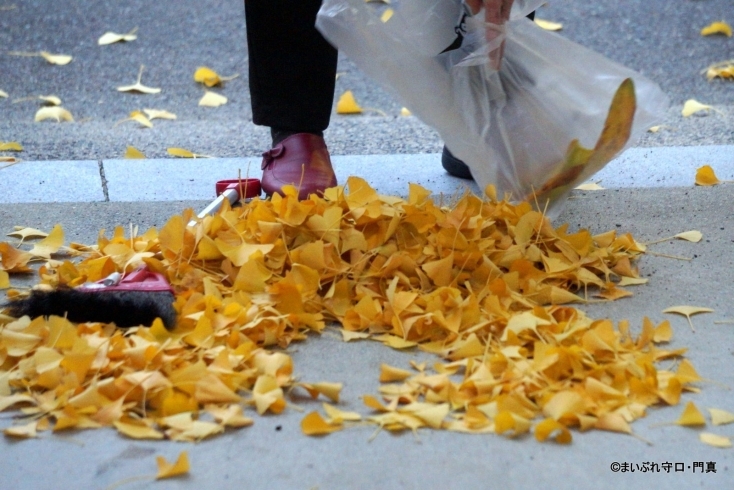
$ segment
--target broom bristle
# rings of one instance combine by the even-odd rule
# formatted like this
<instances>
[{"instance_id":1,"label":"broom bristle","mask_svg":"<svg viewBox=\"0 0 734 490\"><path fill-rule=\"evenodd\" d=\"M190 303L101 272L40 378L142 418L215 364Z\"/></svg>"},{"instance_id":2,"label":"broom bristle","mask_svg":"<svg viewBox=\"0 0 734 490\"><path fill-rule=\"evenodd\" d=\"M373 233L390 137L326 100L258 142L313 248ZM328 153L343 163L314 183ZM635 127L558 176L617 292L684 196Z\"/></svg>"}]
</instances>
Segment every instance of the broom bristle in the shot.
<instances>
[{"instance_id":1,"label":"broom bristle","mask_svg":"<svg viewBox=\"0 0 734 490\"><path fill-rule=\"evenodd\" d=\"M51 315L64 316L69 320L76 323L91 322L112 323L119 327L150 326L156 318L160 318L166 328L170 330L175 326L176 314L173 307L174 295L167 291L158 292L136 291L107 291L83 292L72 289L60 289L52 291L33 291L29 297L9 302L5 305L9 310L9 315L17 318L26 315L32 318Z\"/></svg>"}]
</instances>

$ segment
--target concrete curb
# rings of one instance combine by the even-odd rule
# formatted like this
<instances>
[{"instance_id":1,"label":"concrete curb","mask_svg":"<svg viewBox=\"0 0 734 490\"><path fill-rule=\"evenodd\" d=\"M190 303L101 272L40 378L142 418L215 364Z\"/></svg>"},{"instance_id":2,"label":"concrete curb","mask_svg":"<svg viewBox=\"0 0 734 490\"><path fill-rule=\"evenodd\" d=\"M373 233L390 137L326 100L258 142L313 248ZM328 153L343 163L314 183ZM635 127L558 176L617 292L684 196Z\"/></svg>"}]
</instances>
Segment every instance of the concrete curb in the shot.
<instances>
[{"instance_id":1,"label":"concrete curb","mask_svg":"<svg viewBox=\"0 0 734 490\"><path fill-rule=\"evenodd\" d=\"M213 159L172 159L73 161L28 161L2 169L5 190L0 197L0 203L55 202L113 202L206 200L214 197L214 184L217 180L260 175L260 158L217 158ZM721 180L734 180L734 145L690 147L631 148L590 179L607 188L629 188L688 187L694 185L696 168L707 164L711 165ZM345 155L332 157L339 182L344 182L349 175L358 175L366 179L382 194L406 195L409 183L419 181L434 192L452 195L466 188L479 192L479 188L474 182L452 177L445 172L440 163L440 154L414 154L410 155Z\"/></svg>"}]
</instances>

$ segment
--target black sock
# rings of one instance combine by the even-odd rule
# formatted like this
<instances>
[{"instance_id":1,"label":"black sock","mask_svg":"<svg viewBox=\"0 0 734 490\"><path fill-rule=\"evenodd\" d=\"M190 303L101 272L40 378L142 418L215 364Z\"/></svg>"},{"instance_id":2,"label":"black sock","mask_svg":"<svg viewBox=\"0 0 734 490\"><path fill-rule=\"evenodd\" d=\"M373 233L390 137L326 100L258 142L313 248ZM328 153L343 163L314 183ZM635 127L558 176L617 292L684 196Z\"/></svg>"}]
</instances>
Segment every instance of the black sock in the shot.
<instances>
[{"instance_id":1,"label":"black sock","mask_svg":"<svg viewBox=\"0 0 734 490\"><path fill-rule=\"evenodd\" d=\"M307 130L295 131L286 129L271 127L272 146L276 145L288 137L296 134L303 133L307 133L314 134L320 137L323 137L323 131L313 131Z\"/></svg>"}]
</instances>

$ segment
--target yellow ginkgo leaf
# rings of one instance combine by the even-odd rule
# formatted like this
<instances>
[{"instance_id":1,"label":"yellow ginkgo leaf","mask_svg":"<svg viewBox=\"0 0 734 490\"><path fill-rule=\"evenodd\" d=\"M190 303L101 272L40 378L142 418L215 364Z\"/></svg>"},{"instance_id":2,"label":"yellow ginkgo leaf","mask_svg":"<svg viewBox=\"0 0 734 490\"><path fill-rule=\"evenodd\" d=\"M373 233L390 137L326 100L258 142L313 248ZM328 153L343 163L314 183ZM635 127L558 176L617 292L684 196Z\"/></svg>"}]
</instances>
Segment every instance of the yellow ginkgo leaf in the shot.
<instances>
[{"instance_id":1,"label":"yellow ginkgo leaf","mask_svg":"<svg viewBox=\"0 0 734 490\"><path fill-rule=\"evenodd\" d=\"M33 421L27 424L15 426L11 426L7 428L3 431L5 435L12 437L23 438L33 438L37 437L37 427L38 421Z\"/></svg>"},{"instance_id":2,"label":"yellow ginkgo leaf","mask_svg":"<svg viewBox=\"0 0 734 490\"><path fill-rule=\"evenodd\" d=\"M185 474L190 471L190 466L187 451L182 451L174 464L169 463L163 456L157 456L156 460L158 468L158 472L155 479L163 479Z\"/></svg>"},{"instance_id":3,"label":"yellow ginkgo leaf","mask_svg":"<svg viewBox=\"0 0 734 490\"><path fill-rule=\"evenodd\" d=\"M0 96L1 98L5 98L9 97L8 93L2 90L0 90Z\"/></svg>"},{"instance_id":4,"label":"yellow ginkgo leaf","mask_svg":"<svg viewBox=\"0 0 734 490\"><path fill-rule=\"evenodd\" d=\"M358 421L362 418L360 414L356 412L343 411L327 403L323 403L322 406L329 418L329 424L339 424L345 421Z\"/></svg>"},{"instance_id":5,"label":"yellow ginkgo leaf","mask_svg":"<svg viewBox=\"0 0 734 490\"><path fill-rule=\"evenodd\" d=\"M606 188L604 188L597 183L591 182L593 183L586 183L575 187L576 190L593 191L599 190L603 190Z\"/></svg>"},{"instance_id":6,"label":"yellow ginkgo leaf","mask_svg":"<svg viewBox=\"0 0 734 490\"><path fill-rule=\"evenodd\" d=\"M164 435L157 430L142 423L136 423L129 420L119 420L112 423L119 432L128 437L135 439L163 439Z\"/></svg>"},{"instance_id":7,"label":"yellow ginkgo leaf","mask_svg":"<svg viewBox=\"0 0 734 490\"><path fill-rule=\"evenodd\" d=\"M704 416L696 406L693 402L689 401L686 405L683 412L679 418L675 423L676 425L685 426L699 426L706 425L706 421Z\"/></svg>"},{"instance_id":8,"label":"yellow ginkgo leaf","mask_svg":"<svg viewBox=\"0 0 734 490\"><path fill-rule=\"evenodd\" d=\"M351 90L348 90L342 94L338 100L336 110L337 114L360 114L364 111L358 104Z\"/></svg>"},{"instance_id":9,"label":"yellow ginkgo leaf","mask_svg":"<svg viewBox=\"0 0 734 490\"><path fill-rule=\"evenodd\" d=\"M137 122L143 126L152 129L153 125L150 121L146 116L146 115L139 111L133 111L130 116L127 120L131 120Z\"/></svg>"},{"instance_id":10,"label":"yellow ginkgo leaf","mask_svg":"<svg viewBox=\"0 0 734 490\"><path fill-rule=\"evenodd\" d=\"M685 102L681 113L684 117L688 117L692 115L700 112L707 111L714 109L712 106L701 103L693 99L690 99Z\"/></svg>"},{"instance_id":11,"label":"yellow ginkgo leaf","mask_svg":"<svg viewBox=\"0 0 734 490\"><path fill-rule=\"evenodd\" d=\"M400 113L401 116L407 117L412 115L411 111L405 107L402 107Z\"/></svg>"},{"instance_id":12,"label":"yellow ginkgo leaf","mask_svg":"<svg viewBox=\"0 0 734 490\"><path fill-rule=\"evenodd\" d=\"M557 443L564 444L568 444L572 442L572 435L565 426L552 418L547 418L535 426L535 437L540 442L544 442L550 437L554 439Z\"/></svg>"},{"instance_id":13,"label":"yellow ginkgo leaf","mask_svg":"<svg viewBox=\"0 0 734 490\"><path fill-rule=\"evenodd\" d=\"M125 159L145 159L146 157L142 152L134 147L128 145L125 153L124 156Z\"/></svg>"},{"instance_id":14,"label":"yellow ginkgo leaf","mask_svg":"<svg viewBox=\"0 0 734 490\"><path fill-rule=\"evenodd\" d=\"M734 422L734 413L729 412L721 409L710 408L708 410L711 416L712 424L716 426L729 424Z\"/></svg>"},{"instance_id":15,"label":"yellow ginkgo leaf","mask_svg":"<svg viewBox=\"0 0 734 490\"><path fill-rule=\"evenodd\" d=\"M387 8L383 13L380 18L383 23L387 22L391 19L394 14L394 10L391 8Z\"/></svg>"},{"instance_id":16,"label":"yellow ginkgo leaf","mask_svg":"<svg viewBox=\"0 0 734 490\"><path fill-rule=\"evenodd\" d=\"M0 290L4 289L8 289L10 286L10 280L8 272L4 270L0 269Z\"/></svg>"},{"instance_id":17,"label":"yellow ginkgo leaf","mask_svg":"<svg viewBox=\"0 0 734 490\"><path fill-rule=\"evenodd\" d=\"M59 106L63 103L62 102L60 98L54 95L51 95L47 96L40 96L37 98L49 105L55 106Z\"/></svg>"},{"instance_id":18,"label":"yellow ginkgo leaf","mask_svg":"<svg viewBox=\"0 0 734 490\"><path fill-rule=\"evenodd\" d=\"M74 118L70 112L64 108L59 106L54 106L50 107L43 107L38 110L35 115L34 120L35 122L39 122L48 119L52 119L58 122L66 121L73 122Z\"/></svg>"},{"instance_id":19,"label":"yellow ginkgo leaf","mask_svg":"<svg viewBox=\"0 0 734 490\"><path fill-rule=\"evenodd\" d=\"M164 110L160 110L144 108L143 111L147 116L149 120L158 119L165 119L174 120L178 117L174 114Z\"/></svg>"},{"instance_id":20,"label":"yellow ginkgo leaf","mask_svg":"<svg viewBox=\"0 0 734 490\"><path fill-rule=\"evenodd\" d=\"M623 276L620 280L616 285L620 287L631 286L646 284L650 281L645 278L638 278Z\"/></svg>"},{"instance_id":21,"label":"yellow ginkgo leaf","mask_svg":"<svg viewBox=\"0 0 734 490\"><path fill-rule=\"evenodd\" d=\"M304 434L310 436L323 436L343 429L342 424L331 424L325 421L319 413L314 411L306 415L301 422L301 429Z\"/></svg>"},{"instance_id":22,"label":"yellow ginkgo leaf","mask_svg":"<svg viewBox=\"0 0 734 490\"><path fill-rule=\"evenodd\" d=\"M112 32L107 32L101 36L98 40L98 45L107 45L122 41L129 42L133 41L137 39L136 33L138 29L136 26L133 30L126 34L119 34Z\"/></svg>"},{"instance_id":23,"label":"yellow ginkgo leaf","mask_svg":"<svg viewBox=\"0 0 734 490\"><path fill-rule=\"evenodd\" d=\"M144 69L144 65L141 65L136 83L132 85L118 87L117 90L123 92L137 92L147 94L156 94L161 92L162 88L155 88L149 87L142 85L141 80L142 74Z\"/></svg>"},{"instance_id":24,"label":"yellow ginkgo leaf","mask_svg":"<svg viewBox=\"0 0 734 490\"><path fill-rule=\"evenodd\" d=\"M703 236L701 232L697 230L692 230L690 231L682 232L672 236L656 240L652 242L647 242L646 245L655 244L675 239L679 239L691 242L696 243L700 242Z\"/></svg>"},{"instance_id":25,"label":"yellow ginkgo leaf","mask_svg":"<svg viewBox=\"0 0 734 490\"><path fill-rule=\"evenodd\" d=\"M648 128L648 132L652 133L656 133L660 131L663 127L662 125L658 125Z\"/></svg>"},{"instance_id":26,"label":"yellow ginkgo leaf","mask_svg":"<svg viewBox=\"0 0 734 490\"><path fill-rule=\"evenodd\" d=\"M0 142L0 151L19 151L17 152L23 151L23 147L17 142Z\"/></svg>"},{"instance_id":27,"label":"yellow ginkgo leaf","mask_svg":"<svg viewBox=\"0 0 734 490\"><path fill-rule=\"evenodd\" d=\"M535 24L545 30L550 31L558 31L562 30L563 26L562 24L546 20L540 19L536 17L534 20Z\"/></svg>"},{"instance_id":28,"label":"yellow ginkgo leaf","mask_svg":"<svg viewBox=\"0 0 734 490\"><path fill-rule=\"evenodd\" d=\"M724 21L716 21L705 27L701 31L701 35L706 36L718 34L722 34L728 37L732 37L732 27Z\"/></svg>"},{"instance_id":29,"label":"yellow ginkgo leaf","mask_svg":"<svg viewBox=\"0 0 734 490\"><path fill-rule=\"evenodd\" d=\"M717 178L717 177L713 169L710 165L705 165L697 169L695 180L695 184L701 186L711 186L723 183Z\"/></svg>"},{"instance_id":30,"label":"yellow ginkgo leaf","mask_svg":"<svg viewBox=\"0 0 734 490\"><path fill-rule=\"evenodd\" d=\"M48 236L48 233L42 231L37 229L28 227L16 226L14 231L7 235L10 236L19 238L23 240L27 239L40 238L44 238Z\"/></svg>"},{"instance_id":31,"label":"yellow ginkgo leaf","mask_svg":"<svg viewBox=\"0 0 734 490\"><path fill-rule=\"evenodd\" d=\"M664 310L663 309L663 313L670 313L679 314L685 316L688 320L688 321L691 328L695 333L695 329L692 324L690 316L701 313L709 313L715 311L712 309L703 307L691 306L687 306L683 305L679 306L670 307Z\"/></svg>"},{"instance_id":32,"label":"yellow ginkgo leaf","mask_svg":"<svg viewBox=\"0 0 734 490\"><path fill-rule=\"evenodd\" d=\"M66 55L54 55L44 51L42 51L38 54L50 63L58 65L66 65L72 61L72 56Z\"/></svg>"},{"instance_id":33,"label":"yellow ginkgo leaf","mask_svg":"<svg viewBox=\"0 0 734 490\"><path fill-rule=\"evenodd\" d=\"M220 84L222 80L218 74L213 70L207 67L198 67L194 74L194 81L197 82L202 83L208 87L212 87Z\"/></svg>"},{"instance_id":34,"label":"yellow ginkgo leaf","mask_svg":"<svg viewBox=\"0 0 734 490\"><path fill-rule=\"evenodd\" d=\"M727 448L732 447L732 443L730 438L725 436L717 435L712 433L702 432L699 436L700 441L708 445L721 448Z\"/></svg>"},{"instance_id":35,"label":"yellow ginkgo leaf","mask_svg":"<svg viewBox=\"0 0 734 490\"><path fill-rule=\"evenodd\" d=\"M711 80L715 78L719 78L723 79L734 80L734 60L729 60L715 63L710 66L702 72L706 74L707 79Z\"/></svg>"},{"instance_id":36,"label":"yellow ginkgo leaf","mask_svg":"<svg viewBox=\"0 0 734 490\"><path fill-rule=\"evenodd\" d=\"M227 97L210 91L206 91L204 95L200 100L198 104L199 106L212 107L218 107L227 103Z\"/></svg>"},{"instance_id":37,"label":"yellow ginkgo leaf","mask_svg":"<svg viewBox=\"0 0 734 490\"><path fill-rule=\"evenodd\" d=\"M184 158L211 158L206 155L201 155L197 154L185 149L181 148L172 147L167 149L167 153L173 156Z\"/></svg>"}]
</instances>

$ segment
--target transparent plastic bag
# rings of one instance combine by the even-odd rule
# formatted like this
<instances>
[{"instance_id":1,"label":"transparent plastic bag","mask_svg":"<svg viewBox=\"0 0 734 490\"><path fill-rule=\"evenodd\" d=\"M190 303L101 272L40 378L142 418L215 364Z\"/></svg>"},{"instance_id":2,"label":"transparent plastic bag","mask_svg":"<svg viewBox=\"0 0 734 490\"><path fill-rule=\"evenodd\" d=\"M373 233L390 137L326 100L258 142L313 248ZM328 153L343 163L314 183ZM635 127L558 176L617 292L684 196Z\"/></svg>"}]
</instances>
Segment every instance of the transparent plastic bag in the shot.
<instances>
[{"instance_id":1,"label":"transparent plastic bag","mask_svg":"<svg viewBox=\"0 0 734 490\"><path fill-rule=\"evenodd\" d=\"M669 101L658 85L641 75L563 37L541 29L525 17L541 4L543 0L515 0L510 21L501 27L485 24L482 13L472 17L460 0L393 0L388 8L360 0L324 0L315 25L326 38L370 76L391 92L420 119L437 130L452 153L467 164L480 188L493 183L500 196L510 193L513 200L528 199L554 216L571 189L591 176L664 117ZM587 158L600 140L613 98L625 79L633 80L636 107L630 108L635 117L622 140ZM489 64L490 53L500 47L505 41L503 63L498 71ZM487 42L486 28L495 29L494 40Z\"/></svg>"}]
</instances>

